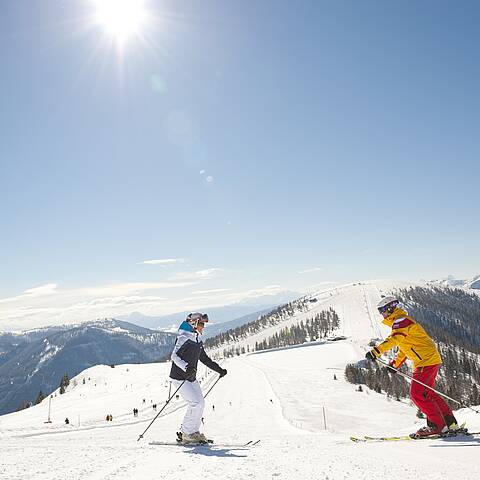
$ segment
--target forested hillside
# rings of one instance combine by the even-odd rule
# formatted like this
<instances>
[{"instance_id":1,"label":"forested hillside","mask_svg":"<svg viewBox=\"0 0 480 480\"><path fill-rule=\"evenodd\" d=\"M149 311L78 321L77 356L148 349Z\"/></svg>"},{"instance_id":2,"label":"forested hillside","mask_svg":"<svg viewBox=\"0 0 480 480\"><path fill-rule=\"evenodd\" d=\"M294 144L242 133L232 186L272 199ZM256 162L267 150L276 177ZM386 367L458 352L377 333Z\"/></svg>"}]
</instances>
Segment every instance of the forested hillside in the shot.
<instances>
[{"instance_id":1,"label":"forested hillside","mask_svg":"<svg viewBox=\"0 0 480 480\"><path fill-rule=\"evenodd\" d=\"M267 314L261 316L256 320L236 328L227 331L207 340L206 347L211 348L223 348L223 356L227 357L248 352L301 344L305 342L318 340L326 337L337 329L339 325L339 318L336 312L331 308L317 313L293 325L283 327L270 336L250 346L240 346L237 342L254 334L264 329L281 323L298 313L308 311L309 299L299 299L276 308Z\"/></svg>"}]
</instances>

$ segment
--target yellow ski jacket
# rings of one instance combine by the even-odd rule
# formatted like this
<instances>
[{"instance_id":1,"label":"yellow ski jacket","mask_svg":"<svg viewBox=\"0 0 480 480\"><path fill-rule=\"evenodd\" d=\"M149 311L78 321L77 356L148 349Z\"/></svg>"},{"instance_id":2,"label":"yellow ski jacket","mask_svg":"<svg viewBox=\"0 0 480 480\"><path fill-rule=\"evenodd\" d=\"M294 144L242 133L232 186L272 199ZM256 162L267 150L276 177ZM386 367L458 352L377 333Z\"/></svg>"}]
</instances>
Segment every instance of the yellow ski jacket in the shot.
<instances>
[{"instance_id":1,"label":"yellow ski jacket","mask_svg":"<svg viewBox=\"0 0 480 480\"><path fill-rule=\"evenodd\" d=\"M384 324L392 328L391 334L380 344L372 349L372 353L378 357L387 351L397 346L399 350L397 355L392 364L395 368L399 368L408 357L413 363L414 369L426 366L441 364L442 360L435 344L422 327L402 309L397 307L394 312L383 320Z\"/></svg>"}]
</instances>

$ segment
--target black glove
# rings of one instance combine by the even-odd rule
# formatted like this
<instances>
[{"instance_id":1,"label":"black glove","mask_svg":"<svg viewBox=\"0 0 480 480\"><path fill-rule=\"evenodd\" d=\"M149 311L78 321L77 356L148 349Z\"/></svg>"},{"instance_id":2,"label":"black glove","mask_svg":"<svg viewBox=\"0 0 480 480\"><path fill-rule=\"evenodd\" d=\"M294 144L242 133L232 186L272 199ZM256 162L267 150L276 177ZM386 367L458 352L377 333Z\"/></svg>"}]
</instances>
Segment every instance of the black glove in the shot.
<instances>
[{"instance_id":1,"label":"black glove","mask_svg":"<svg viewBox=\"0 0 480 480\"><path fill-rule=\"evenodd\" d=\"M388 372L392 374L396 374L397 373L397 369L393 367L393 364L389 364L386 368Z\"/></svg>"},{"instance_id":2,"label":"black glove","mask_svg":"<svg viewBox=\"0 0 480 480\"><path fill-rule=\"evenodd\" d=\"M192 365L187 365L186 372L186 380L192 382L194 382L196 378L196 373L197 369Z\"/></svg>"},{"instance_id":3,"label":"black glove","mask_svg":"<svg viewBox=\"0 0 480 480\"><path fill-rule=\"evenodd\" d=\"M373 362L377 361L376 360L376 357L374 353L371 351L370 351L366 353L365 358Z\"/></svg>"},{"instance_id":4,"label":"black glove","mask_svg":"<svg viewBox=\"0 0 480 480\"><path fill-rule=\"evenodd\" d=\"M225 376L226 374L227 376L227 370L225 369L220 369L218 373L219 373L220 377L220 378Z\"/></svg>"}]
</instances>

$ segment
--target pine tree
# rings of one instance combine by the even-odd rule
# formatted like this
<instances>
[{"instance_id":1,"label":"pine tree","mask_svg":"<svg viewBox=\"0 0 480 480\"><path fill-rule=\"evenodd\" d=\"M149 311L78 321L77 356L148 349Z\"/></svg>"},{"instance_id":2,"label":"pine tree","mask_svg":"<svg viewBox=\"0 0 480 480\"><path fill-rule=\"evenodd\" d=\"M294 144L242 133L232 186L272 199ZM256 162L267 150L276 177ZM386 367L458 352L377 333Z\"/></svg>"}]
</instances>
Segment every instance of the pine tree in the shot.
<instances>
[{"instance_id":1,"label":"pine tree","mask_svg":"<svg viewBox=\"0 0 480 480\"><path fill-rule=\"evenodd\" d=\"M66 393L65 392L65 390L68 385L69 385L70 381L67 373L65 373L62 377L60 383L60 394Z\"/></svg>"},{"instance_id":2,"label":"pine tree","mask_svg":"<svg viewBox=\"0 0 480 480\"><path fill-rule=\"evenodd\" d=\"M36 405L42 402L42 401L45 397L45 396L42 391L41 389L34 403Z\"/></svg>"},{"instance_id":3,"label":"pine tree","mask_svg":"<svg viewBox=\"0 0 480 480\"><path fill-rule=\"evenodd\" d=\"M30 402L23 400L19 406L16 411L20 411L26 409L30 407Z\"/></svg>"}]
</instances>

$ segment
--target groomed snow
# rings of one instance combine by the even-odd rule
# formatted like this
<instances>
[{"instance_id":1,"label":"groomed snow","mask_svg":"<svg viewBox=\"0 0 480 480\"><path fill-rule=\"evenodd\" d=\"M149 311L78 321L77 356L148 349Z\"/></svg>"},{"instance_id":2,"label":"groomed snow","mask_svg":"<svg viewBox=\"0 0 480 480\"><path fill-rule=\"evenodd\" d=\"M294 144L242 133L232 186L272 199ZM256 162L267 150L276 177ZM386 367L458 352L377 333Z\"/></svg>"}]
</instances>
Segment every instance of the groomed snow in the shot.
<instances>
[{"instance_id":1,"label":"groomed snow","mask_svg":"<svg viewBox=\"0 0 480 480\"><path fill-rule=\"evenodd\" d=\"M343 318L342 331L349 339L235 357L224 362L229 374L220 380L207 398L204 419L204 432L219 443L237 443L260 439L260 445L253 447L228 447L220 445L210 447L151 446L148 441L173 441L185 410L183 402L175 399L142 439L136 441L155 414L151 405L156 402L160 410L168 394L168 364L97 366L83 372L72 381L65 394L54 397L51 402L51 424L47 424L49 400L27 410L0 417L0 478L7 480L84 479L97 480L166 479L184 480L211 479L355 479L392 478L432 480L457 478L470 479L480 478L480 464L476 447L480 449L480 439L452 439L389 443L359 444L350 441L350 435L406 434L418 428L423 422L415 417L416 410L406 402L398 402L371 391L359 392L342 378L345 363L360 360L365 352L365 340L380 333L370 303L375 301L375 286L356 285L339 289L336 295L337 310ZM456 413L460 420L466 420L471 430L480 431L480 415L465 409ZM201 368L203 388L207 389L218 376L213 373L207 376ZM106 414L113 414L113 423L105 420ZM134 406L140 410L138 418L133 417ZM66 417L71 421L70 425L63 424Z\"/></svg>"}]
</instances>

